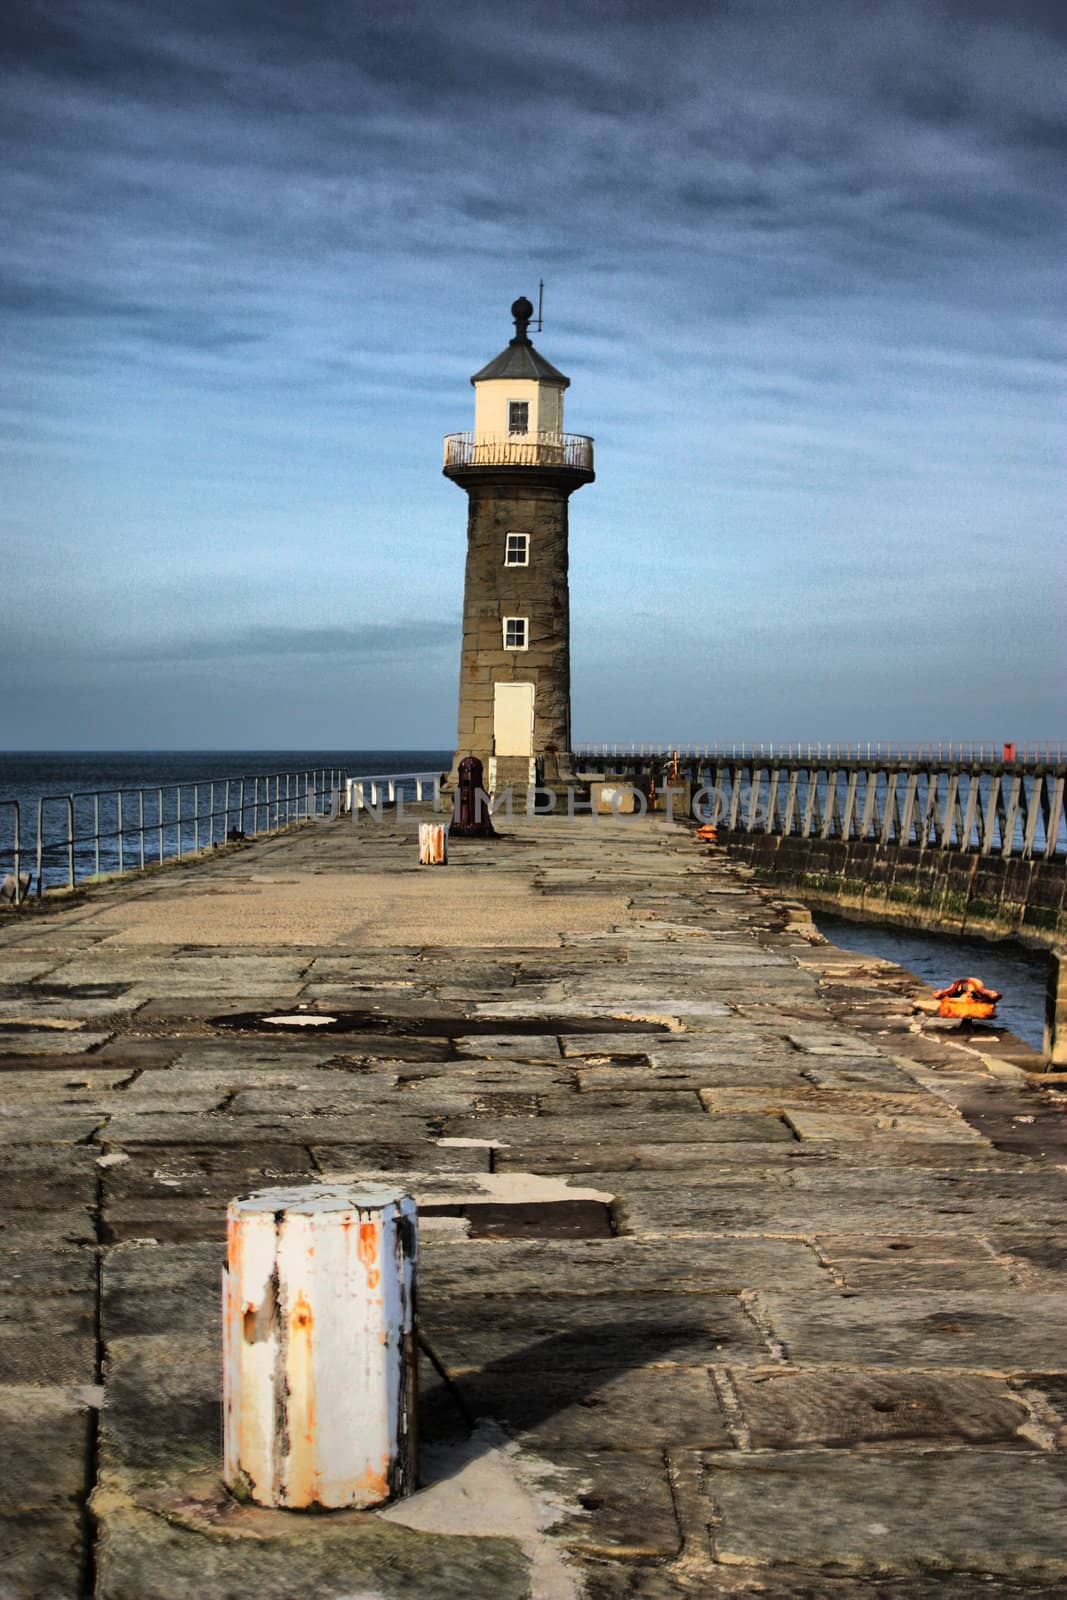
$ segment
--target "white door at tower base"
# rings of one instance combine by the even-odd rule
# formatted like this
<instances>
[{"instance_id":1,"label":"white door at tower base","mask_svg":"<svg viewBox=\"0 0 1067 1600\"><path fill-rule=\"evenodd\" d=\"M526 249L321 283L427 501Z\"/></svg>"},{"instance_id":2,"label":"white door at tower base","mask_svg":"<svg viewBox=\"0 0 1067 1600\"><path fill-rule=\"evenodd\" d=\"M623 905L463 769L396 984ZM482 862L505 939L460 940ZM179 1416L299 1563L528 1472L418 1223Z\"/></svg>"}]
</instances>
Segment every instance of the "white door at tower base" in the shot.
<instances>
[{"instance_id":1,"label":"white door at tower base","mask_svg":"<svg viewBox=\"0 0 1067 1600\"><path fill-rule=\"evenodd\" d=\"M494 729L495 751L496 756L531 756L533 751L534 703L535 687L533 683L510 683L496 682L494 698Z\"/></svg>"}]
</instances>

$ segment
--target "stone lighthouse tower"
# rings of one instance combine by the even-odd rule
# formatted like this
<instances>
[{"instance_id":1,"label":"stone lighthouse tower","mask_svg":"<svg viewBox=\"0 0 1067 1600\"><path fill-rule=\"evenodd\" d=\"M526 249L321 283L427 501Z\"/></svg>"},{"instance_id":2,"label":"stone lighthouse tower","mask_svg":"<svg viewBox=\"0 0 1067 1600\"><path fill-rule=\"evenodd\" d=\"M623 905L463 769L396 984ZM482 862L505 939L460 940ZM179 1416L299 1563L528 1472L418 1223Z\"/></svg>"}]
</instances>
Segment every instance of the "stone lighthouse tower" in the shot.
<instances>
[{"instance_id":1,"label":"stone lighthouse tower","mask_svg":"<svg viewBox=\"0 0 1067 1600\"><path fill-rule=\"evenodd\" d=\"M566 781L572 774L568 562L568 501L572 491L593 480L593 439L563 432L563 395L570 381L535 350L527 334L534 306L524 297L511 306L516 333L504 350L474 375L474 430L445 437L444 474L468 492L469 508L456 764L468 754L482 759L489 789L499 790L511 783Z\"/></svg>"}]
</instances>

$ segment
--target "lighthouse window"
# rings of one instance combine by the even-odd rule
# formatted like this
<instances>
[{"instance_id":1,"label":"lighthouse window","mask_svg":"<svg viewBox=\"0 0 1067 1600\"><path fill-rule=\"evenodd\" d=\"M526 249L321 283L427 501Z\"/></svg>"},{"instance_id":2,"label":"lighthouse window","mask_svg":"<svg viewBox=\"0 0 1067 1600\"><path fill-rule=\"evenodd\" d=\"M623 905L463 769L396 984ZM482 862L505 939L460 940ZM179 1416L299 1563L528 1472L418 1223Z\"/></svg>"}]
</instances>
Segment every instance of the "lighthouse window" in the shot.
<instances>
[{"instance_id":1,"label":"lighthouse window","mask_svg":"<svg viewBox=\"0 0 1067 1600\"><path fill-rule=\"evenodd\" d=\"M528 619L520 617L504 617L503 621L504 649L524 650L528 648Z\"/></svg>"},{"instance_id":2,"label":"lighthouse window","mask_svg":"<svg viewBox=\"0 0 1067 1600\"><path fill-rule=\"evenodd\" d=\"M508 533L506 537L505 566L529 566L529 536L524 533Z\"/></svg>"},{"instance_id":3,"label":"lighthouse window","mask_svg":"<svg viewBox=\"0 0 1067 1600\"><path fill-rule=\"evenodd\" d=\"M526 434L529 430L529 403L511 401L508 405L508 432L514 434Z\"/></svg>"}]
</instances>

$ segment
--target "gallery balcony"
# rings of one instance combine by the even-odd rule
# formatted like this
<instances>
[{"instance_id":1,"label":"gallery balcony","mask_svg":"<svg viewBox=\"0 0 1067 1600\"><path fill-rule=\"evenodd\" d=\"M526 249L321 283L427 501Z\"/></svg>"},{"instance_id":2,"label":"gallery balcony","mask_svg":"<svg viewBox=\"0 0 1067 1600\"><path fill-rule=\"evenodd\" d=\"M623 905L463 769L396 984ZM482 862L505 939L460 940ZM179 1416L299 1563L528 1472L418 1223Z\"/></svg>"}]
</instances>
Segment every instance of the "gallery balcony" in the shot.
<instances>
[{"instance_id":1,"label":"gallery balcony","mask_svg":"<svg viewBox=\"0 0 1067 1600\"><path fill-rule=\"evenodd\" d=\"M567 433L542 431L522 434L479 434L469 431L446 435L444 442L444 468L445 472L484 467L540 467L569 469L591 477L593 473L593 441L591 437Z\"/></svg>"}]
</instances>

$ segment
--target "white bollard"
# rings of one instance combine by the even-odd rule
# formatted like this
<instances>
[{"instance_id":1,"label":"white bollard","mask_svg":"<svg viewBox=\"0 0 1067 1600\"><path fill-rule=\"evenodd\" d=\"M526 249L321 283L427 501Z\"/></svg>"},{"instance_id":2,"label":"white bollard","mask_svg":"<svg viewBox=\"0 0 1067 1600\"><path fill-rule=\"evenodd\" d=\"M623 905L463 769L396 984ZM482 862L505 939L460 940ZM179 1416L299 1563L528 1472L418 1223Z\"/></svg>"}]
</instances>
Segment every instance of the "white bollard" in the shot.
<instances>
[{"instance_id":1,"label":"white bollard","mask_svg":"<svg viewBox=\"0 0 1067 1600\"><path fill-rule=\"evenodd\" d=\"M416 1310L417 1223L415 1202L401 1190L313 1185L264 1191L229 1203L227 1264L223 1272L223 1333L224 1475L227 1485L261 1505L288 1508L368 1507L414 1491L416 1470Z\"/></svg>"},{"instance_id":2,"label":"white bollard","mask_svg":"<svg viewBox=\"0 0 1067 1600\"><path fill-rule=\"evenodd\" d=\"M419 823L419 863L423 865L447 864L448 856L447 846L448 840L448 825L429 823Z\"/></svg>"}]
</instances>

